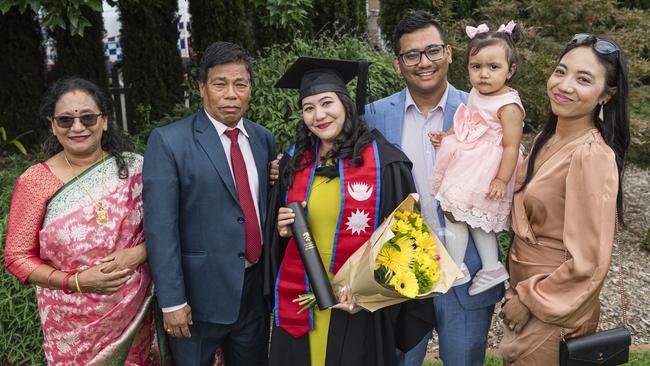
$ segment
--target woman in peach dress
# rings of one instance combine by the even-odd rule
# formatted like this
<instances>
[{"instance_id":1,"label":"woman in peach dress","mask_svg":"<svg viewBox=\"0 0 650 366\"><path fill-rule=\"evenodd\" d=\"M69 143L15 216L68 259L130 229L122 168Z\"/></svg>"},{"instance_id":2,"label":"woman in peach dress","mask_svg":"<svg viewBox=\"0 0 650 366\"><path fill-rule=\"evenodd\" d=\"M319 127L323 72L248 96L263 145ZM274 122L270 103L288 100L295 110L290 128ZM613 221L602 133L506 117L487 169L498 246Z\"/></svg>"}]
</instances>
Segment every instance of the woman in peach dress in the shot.
<instances>
[{"instance_id":1,"label":"woman in peach dress","mask_svg":"<svg viewBox=\"0 0 650 366\"><path fill-rule=\"evenodd\" d=\"M506 325L499 351L508 365L559 365L559 344L563 328L567 339L596 332L599 319L599 295L609 268L616 223L616 211L621 212L623 162L629 142L629 124L627 103L628 91L626 64L622 52L615 43L587 34L577 34L571 40L547 83L547 91L551 107L550 119L536 140L530 156L524 161L528 168L519 170L517 180L521 187L514 197L512 219L515 236L508 258L510 285L500 316Z\"/></svg>"}]
</instances>

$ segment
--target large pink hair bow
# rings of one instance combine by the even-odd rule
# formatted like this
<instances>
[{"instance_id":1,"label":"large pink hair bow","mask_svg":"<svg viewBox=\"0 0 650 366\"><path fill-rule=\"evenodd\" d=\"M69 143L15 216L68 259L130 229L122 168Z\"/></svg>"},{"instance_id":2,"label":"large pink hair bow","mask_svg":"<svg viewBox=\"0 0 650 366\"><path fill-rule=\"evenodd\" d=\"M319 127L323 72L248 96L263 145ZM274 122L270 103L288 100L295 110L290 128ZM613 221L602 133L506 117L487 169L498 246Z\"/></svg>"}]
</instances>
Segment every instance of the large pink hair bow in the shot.
<instances>
[{"instance_id":1,"label":"large pink hair bow","mask_svg":"<svg viewBox=\"0 0 650 366\"><path fill-rule=\"evenodd\" d=\"M480 25L476 27L470 26L466 26L466 30L465 28L466 33L469 38L469 39L473 39L477 34L488 32L489 30L488 26L485 24L480 24Z\"/></svg>"},{"instance_id":2,"label":"large pink hair bow","mask_svg":"<svg viewBox=\"0 0 650 366\"><path fill-rule=\"evenodd\" d=\"M498 32L504 32L509 34L513 34L512 33L516 25L516 23L512 20L508 22L507 25L501 24L497 31Z\"/></svg>"},{"instance_id":3,"label":"large pink hair bow","mask_svg":"<svg viewBox=\"0 0 650 366\"><path fill-rule=\"evenodd\" d=\"M453 125L455 135L458 141L462 141L470 143L475 141L485 133L489 129L489 125L478 111L469 109L462 102L458 107L454 116Z\"/></svg>"}]
</instances>

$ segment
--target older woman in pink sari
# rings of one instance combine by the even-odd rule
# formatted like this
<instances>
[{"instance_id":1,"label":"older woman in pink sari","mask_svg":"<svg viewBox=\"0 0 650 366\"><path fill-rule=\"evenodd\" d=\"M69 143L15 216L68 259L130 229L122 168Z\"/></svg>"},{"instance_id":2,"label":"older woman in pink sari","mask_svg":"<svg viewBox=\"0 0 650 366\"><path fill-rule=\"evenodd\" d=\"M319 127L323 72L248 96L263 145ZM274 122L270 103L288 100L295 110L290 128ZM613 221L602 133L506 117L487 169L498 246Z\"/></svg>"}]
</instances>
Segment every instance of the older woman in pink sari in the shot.
<instances>
[{"instance_id":1,"label":"older woman in pink sari","mask_svg":"<svg viewBox=\"0 0 650 366\"><path fill-rule=\"evenodd\" d=\"M49 89L41 108L41 114L50 121L53 138L45 146L51 158L26 170L18 179L13 193L4 256L7 269L23 283L37 285L37 298L44 338L43 350L49 364L76 365L124 364L129 365L155 365L163 363L155 330L152 282L146 264L146 249L143 241L141 183L142 157L126 152L129 147L128 141L106 118L108 111L106 98L95 85L83 79L72 78L58 81Z\"/></svg>"}]
</instances>

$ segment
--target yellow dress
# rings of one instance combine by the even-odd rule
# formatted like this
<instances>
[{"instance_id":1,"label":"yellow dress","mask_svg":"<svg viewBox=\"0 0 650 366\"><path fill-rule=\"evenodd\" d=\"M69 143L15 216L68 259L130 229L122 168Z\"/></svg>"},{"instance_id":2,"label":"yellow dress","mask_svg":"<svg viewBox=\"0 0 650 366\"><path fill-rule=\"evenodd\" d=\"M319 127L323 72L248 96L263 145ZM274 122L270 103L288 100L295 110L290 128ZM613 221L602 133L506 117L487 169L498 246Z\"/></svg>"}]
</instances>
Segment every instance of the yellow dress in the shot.
<instances>
[{"instance_id":1,"label":"yellow dress","mask_svg":"<svg viewBox=\"0 0 650 366\"><path fill-rule=\"evenodd\" d=\"M315 176L311 186L311 193L308 202L308 223L312 236L316 243L323 263L330 279L334 276L329 271L332 255L333 244L340 208L340 178L338 177L332 179L321 176ZM315 307L313 320L314 328L309 334L310 360L312 366L321 366L325 364L325 360L331 310L320 311Z\"/></svg>"}]
</instances>

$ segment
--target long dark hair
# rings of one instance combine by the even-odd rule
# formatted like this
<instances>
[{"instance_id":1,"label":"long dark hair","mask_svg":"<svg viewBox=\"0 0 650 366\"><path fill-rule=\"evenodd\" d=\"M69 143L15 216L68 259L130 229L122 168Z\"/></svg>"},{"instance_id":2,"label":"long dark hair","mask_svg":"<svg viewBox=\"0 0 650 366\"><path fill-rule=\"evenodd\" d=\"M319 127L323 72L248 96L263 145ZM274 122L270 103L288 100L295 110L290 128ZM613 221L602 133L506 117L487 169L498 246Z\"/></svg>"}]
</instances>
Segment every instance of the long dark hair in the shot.
<instances>
[{"instance_id":1,"label":"long dark hair","mask_svg":"<svg viewBox=\"0 0 650 366\"><path fill-rule=\"evenodd\" d=\"M628 102L628 72L625 58L620 48L612 40L607 40L618 47L614 53L602 54L592 48L598 40L606 40L603 38L593 36L580 43L574 42L568 44L559 59L572 50L578 47L591 47L598 60L606 68L606 90L612 87L615 91L609 100L603 105L598 104L593 112L593 120L596 127L609 147L614 151L619 181L617 196L617 206L619 221L623 222L623 178L625 157L630 141ZM519 192L531 181L537 156L543 147L555 133L558 119L549 106L549 119L537 137L531 152L524 182ZM603 119L599 118L602 109Z\"/></svg>"},{"instance_id":2,"label":"long dark hair","mask_svg":"<svg viewBox=\"0 0 650 366\"><path fill-rule=\"evenodd\" d=\"M40 110L40 115L43 120L51 123L49 119L53 116L56 104L61 97L68 92L76 90L84 92L92 97L100 111L102 115L108 118L107 131L103 132L101 140L101 146L104 151L115 157L118 170L118 174L121 179L125 179L129 176L128 166L123 156L124 152L133 151L133 145L128 138L110 119L110 109L108 100L105 94L101 91L97 85L87 80L76 77L70 77L57 80L47 91L41 103ZM55 136L50 134L47 138L43 145L44 151L50 157L62 151L63 147Z\"/></svg>"},{"instance_id":3,"label":"long dark hair","mask_svg":"<svg viewBox=\"0 0 650 366\"><path fill-rule=\"evenodd\" d=\"M324 157L320 157L325 161L332 160L337 161L346 159L350 159L350 163L354 166L358 166L363 164L363 160L361 156L361 152L366 146L372 142L373 138L369 128L358 115L355 105L349 96L343 93L335 92L342 103L344 107L346 115L342 131L336 139L331 150ZM315 151L318 142L318 138L312 135L306 125L301 123L297 133L293 156L290 159L287 166L284 170L283 177L287 183L288 188L292 186L294 177L297 172L302 170L314 163L317 157L317 150L306 162L302 162L303 154L307 151Z\"/></svg>"}]
</instances>

